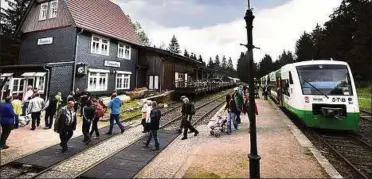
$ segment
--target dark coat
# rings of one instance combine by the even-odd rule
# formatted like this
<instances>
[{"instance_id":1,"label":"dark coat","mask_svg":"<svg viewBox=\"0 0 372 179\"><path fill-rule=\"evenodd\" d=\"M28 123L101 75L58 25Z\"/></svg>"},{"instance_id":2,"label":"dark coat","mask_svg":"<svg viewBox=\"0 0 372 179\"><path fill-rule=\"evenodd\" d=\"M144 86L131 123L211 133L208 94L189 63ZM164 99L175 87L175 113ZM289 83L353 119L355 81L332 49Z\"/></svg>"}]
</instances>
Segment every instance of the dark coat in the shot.
<instances>
[{"instance_id":1,"label":"dark coat","mask_svg":"<svg viewBox=\"0 0 372 179\"><path fill-rule=\"evenodd\" d=\"M159 130L160 122L161 115L161 111L160 110L156 108L157 109L153 109L150 114L151 121L148 127L149 127L149 130Z\"/></svg>"},{"instance_id":2,"label":"dark coat","mask_svg":"<svg viewBox=\"0 0 372 179\"><path fill-rule=\"evenodd\" d=\"M55 114L57 109L57 101L54 96L49 99L49 104L47 108L45 109L46 113L51 114Z\"/></svg>"},{"instance_id":3,"label":"dark coat","mask_svg":"<svg viewBox=\"0 0 372 179\"><path fill-rule=\"evenodd\" d=\"M12 104L10 103L2 103L4 104L0 104L0 120L2 125L13 125L14 123L14 119L15 115Z\"/></svg>"},{"instance_id":4,"label":"dark coat","mask_svg":"<svg viewBox=\"0 0 372 179\"><path fill-rule=\"evenodd\" d=\"M58 132L62 131L66 129L70 130L74 130L76 129L77 121L76 114L74 110L68 110L66 106L59 111L54 124L54 131ZM72 117L72 119L69 123L67 120L67 115L71 115Z\"/></svg>"},{"instance_id":5,"label":"dark coat","mask_svg":"<svg viewBox=\"0 0 372 179\"><path fill-rule=\"evenodd\" d=\"M95 117L96 111L94 107L92 106L85 106L83 109L83 114L84 120L88 122L92 121Z\"/></svg>"}]
</instances>

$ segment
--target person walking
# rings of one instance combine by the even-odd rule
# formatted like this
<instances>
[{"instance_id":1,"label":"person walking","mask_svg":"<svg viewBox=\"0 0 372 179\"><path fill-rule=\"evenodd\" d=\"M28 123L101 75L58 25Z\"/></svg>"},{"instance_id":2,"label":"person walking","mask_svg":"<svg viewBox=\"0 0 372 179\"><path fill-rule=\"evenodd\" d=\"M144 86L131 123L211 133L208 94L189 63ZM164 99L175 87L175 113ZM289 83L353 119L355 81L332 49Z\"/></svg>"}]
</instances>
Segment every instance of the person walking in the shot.
<instances>
[{"instance_id":1,"label":"person walking","mask_svg":"<svg viewBox=\"0 0 372 179\"><path fill-rule=\"evenodd\" d=\"M148 138L145 144L145 147L149 147L148 146L152 138L154 138L155 146L156 147L152 149L153 151L158 150L159 150L159 142L157 134L158 129L159 131L159 127L160 121L159 123L161 116L161 112L157 105L156 101L153 101L152 104L152 109L150 115L150 122L148 126L149 132L150 130Z\"/></svg>"},{"instance_id":2,"label":"person walking","mask_svg":"<svg viewBox=\"0 0 372 179\"><path fill-rule=\"evenodd\" d=\"M90 132L90 136L91 138L93 134L95 131L96 137L94 138L99 138L100 134L99 133L98 126L98 122L100 118L104 116L104 110L100 103L99 104L98 100L94 99L92 100L93 102L93 106L95 109L96 113L93 121L92 128Z\"/></svg>"},{"instance_id":3,"label":"person walking","mask_svg":"<svg viewBox=\"0 0 372 179\"><path fill-rule=\"evenodd\" d=\"M63 101L62 98L61 92L57 92L57 95L55 95L55 98L57 102L57 111L59 111L61 107Z\"/></svg>"},{"instance_id":4,"label":"person walking","mask_svg":"<svg viewBox=\"0 0 372 179\"><path fill-rule=\"evenodd\" d=\"M62 152L66 152L68 149L67 143L71 138L73 136L73 132L76 128L77 121L76 120L76 113L74 110L74 102L72 101L68 101L67 105L61 109L58 113L54 126L54 131L58 133L59 133L60 141L60 145L62 148Z\"/></svg>"},{"instance_id":5,"label":"person walking","mask_svg":"<svg viewBox=\"0 0 372 179\"><path fill-rule=\"evenodd\" d=\"M149 107L147 103L147 99L142 99L143 106L141 110L142 114L142 118L141 123L143 127L143 129L142 133L144 133L148 132L147 126L146 125L147 111L148 107Z\"/></svg>"},{"instance_id":6,"label":"person walking","mask_svg":"<svg viewBox=\"0 0 372 179\"><path fill-rule=\"evenodd\" d=\"M196 114L195 113L195 107L193 103L192 104L186 96L182 101L183 101L183 104L181 113L184 114L182 118L183 125L184 129L183 134L183 138L180 139L183 140L187 139L187 134L189 129L192 132L194 132L194 136L196 136L200 133L192 126L191 122L192 118L192 115Z\"/></svg>"},{"instance_id":7,"label":"person walking","mask_svg":"<svg viewBox=\"0 0 372 179\"><path fill-rule=\"evenodd\" d=\"M185 127L183 127L184 123L181 119L180 125L180 129L179 127L178 132L180 134L182 133L182 129ZM181 113L183 117L184 116L186 115L185 112L185 108L184 110L185 105L182 105ZM187 97L185 96L181 96L180 99L183 104L183 99Z\"/></svg>"},{"instance_id":8,"label":"person walking","mask_svg":"<svg viewBox=\"0 0 372 179\"><path fill-rule=\"evenodd\" d=\"M51 128L53 124L53 119L55 114L57 110L57 101L54 96L51 95L45 104L45 109L44 107L45 113L45 128L43 129L51 129Z\"/></svg>"},{"instance_id":9,"label":"person walking","mask_svg":"<svg viewBox=\"0 0 372 179\"><path fill-rule=\"evenodd\" d=\"M40 118L41 112L44 106L44 100L41 98L40 97L39 93L35 93L34 96L34 98L30 100L28 108L28 110L31 114L32 122L31 130L35 130L36 126L35 125L35 121L37 126L41 125L40 124Z\"/></svg>"},{"instance_id":10,"label":"person walking","mask_svg":"<svg viewBox=\"0 0 372 179\"><path fill-rule=\"evenodd\" d=\"M9 96L5 98L5 103L0 104L0 122L2 130L1 136L0 139L0 150L9 148L10 147L6 145L6 142L14 126L14 119L16 115L14 112L13 107L11 103L11 96Z\"/></svg>"},{"instance_id":11,"label":"person walking","mask_svg":"<svg viewBox=\"0 0 372 179\"><path fill-rule=\"evenodd\" d=\"M231 123L232 121L235 128L236 129L237 129L236 116L237 111L237 107L234 98L229 94L227 95L226 96L226 105L225 110L228 110L227 125L227 134L231 134Z\"/></svg>"},{"instance_id":12,"label":"person walking","mask_svg":"<svg viewBox=\"0 0 372 179\"><path fill-rule=\"evenodd\" d=\"M237 124L240 124L241 123L241 119L240 116L241 112L243 109L244 100L243 97L242 92L241 90L236 88L235 91L234 96L235 96L234 100L235 99L237 107L236 116L237 116L236 119Z\"/></svg>"},{"instance_id":13,"label":"person walking","mask_svg":"<svg viewBox=\"0 0 372 179\"><path fill-rule=\"evenodd\" d=\"M26 111L28 108L29 103L29 99L32 98L32 97L34 93L33 88L32 86L28 86L27 88L27 92L26 93L23 97L22 102L23 102L22 111L22 116L25 116L27 111Z\"/></svg>"},{"instance_id":14,"label":"person walking","mask_svg":"<svg viewBox=\"0 0 372 179\"><path fill-rule=\"evenodd\" d=\"M87 100L89 101L86 101L84 106L82 110L83 121L82 130L84 137L84 138L83 142L87 144L91 141L90 136L90 130L91 124L95 117L96 112L94 106L93 108L91 100Z\"/></svg>"},{"instance_id":15,"label":"person walking","mask_svg":"<svg viewBox=\"0 0 372 179\"><path fill-rule=\"evenodd\" d=\"M121 106L123 105L122 101L117 97L117 93L114 93L113 92L111 101L110 101L108 106L111 110L110 119L110 126L109 131L105 134L110 135L111 135L113 130L114 122L118 125L121 130L121 134L122 133L125 131L124 127L120 121Z\"/></svg>"},{"instance_id":16,"label":"person walking","mask_svg":"<svg viewBox=\"0 0 372 179\"><path fill-rule=\"evenodd\" d=\"M18 95L14 95L13 97L13 101L10 103L12 104L15 115L15 119L14 128L15 129L19 128L19 117L22 113L22 103L19 99L19 96Z\"/></svg>"}]
</instances>

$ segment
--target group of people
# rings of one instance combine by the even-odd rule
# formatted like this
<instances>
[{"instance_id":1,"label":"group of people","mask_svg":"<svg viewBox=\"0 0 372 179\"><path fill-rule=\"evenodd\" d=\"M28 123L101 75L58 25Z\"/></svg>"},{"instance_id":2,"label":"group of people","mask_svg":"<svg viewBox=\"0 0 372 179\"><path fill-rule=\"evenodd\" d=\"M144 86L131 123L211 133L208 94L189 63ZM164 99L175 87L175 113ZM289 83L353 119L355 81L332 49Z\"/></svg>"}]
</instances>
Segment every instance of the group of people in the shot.
<instances>
[{"instance_id":1,"label":"group of people","mask_svg":"<svg viewBox=\"0 0 372 179\"><path fill-rule=\"evenodd\" d=\"M2 132L0 142L0 149L6 149L10 147L6 145L6 141L12 130L19 128L21 116L27 116L30 114L32 119L31 126L30 130L35 130L36 126L40 126L40 117L43 110L45 111L45 129L50 129L53 123L53 118L57 110L61 105L62 101L60 92L53 96L49 96L48 100L46 101L40 97L40 91L28 85L26 94L23 97L21 102L21 97L17 95L9 96L5 97L5 103L0 105L0 112Z\"/></svg>"},{"instance_id":2,"label":"group of people","mask_svg":"<svg viewBox=\"0 0 372 179\"><path fill-rule=\"evenodd\" d=\"M227 118L227 134L231 134L231 124L232 122L235 129L236 130L238 130L238 127L241 122L241 113L250 115L249 112L249 107L248 88L245 86L239 86L234 89L234 92L231 96L230 94L226 95L226 102L225 111L227 110L228 113ZM257 105L255 105L255 115L258 115Z\"/></svg>"}]
</instances>

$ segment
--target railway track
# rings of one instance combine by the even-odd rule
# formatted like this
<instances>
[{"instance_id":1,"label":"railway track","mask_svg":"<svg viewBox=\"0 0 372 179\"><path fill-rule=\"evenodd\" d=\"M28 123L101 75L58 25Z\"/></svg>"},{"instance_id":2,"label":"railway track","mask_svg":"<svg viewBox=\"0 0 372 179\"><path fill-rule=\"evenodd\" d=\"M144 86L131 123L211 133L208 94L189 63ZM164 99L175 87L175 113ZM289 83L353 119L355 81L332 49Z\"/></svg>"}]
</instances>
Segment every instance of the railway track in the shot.
<instances>
[{"instance_id":1,"label":"railway track","mask_svg":"<svg viewBox=\"0 0 372 179\"><path fill-rule=\"evenodd\" d=\"M207 101L201 104L196 104L196 114L193 119L192 125L195 125L201 121L215 110L224 103L224 95L217 98ZM99 170L103 167L111 168L112 166L107 165L102 163L111 158L119 158L114 155L120 155L120 153L123 153L123 150L130 148L135 145L139 142L146 139L147 135L138 139L130 145L124 148L97 162L81 172L73 178L85 179L90 178L102 178L100 177L92 177L92 172ZM179 124L178 121L182 119L182 115L178 115L175 116L169 115L162 117L160 124L160 130L170 131L174 131L174 130L179 128ZM125 176L120 176L118 177L130 178L135 176L145 165L138 168L137 172L127 175L131 175L131 177ZM104 176L110 178L116 178L114 173L112 177ZM168 144L173 141L176 137L174 137ZM149 162L153 159L151 158L148 162ZM180 134L175 135L178 136Z\"/></svg>"},{"instance_id":2,"label":"railway track","mask_svg":"<svg viewBox=\"0 0 372 179\"><path fill-rule=\"evenodd\" d=\"M17 163L18 162L10 162L1 166L0 165L0 170L1 178L36 178L41 176L45 173L49 172L53 168L63 163L64 161L69 160L75 156L79 155L96 146L96 145L100 145L117 135L112 135L96 143L92 146L87 147L80 151L62 159L63 160L51 164L47 167L41 167L33 165ZM182 103L174 102L169 107L161 109L162 113L162 119L161 123L162 129L181 119L179 113ZM208 105L214 101L220 99L230 91L226 90L218 95L212 95L208 97L195 102L196 108L198 110ZM138 115L131 118L131 120L137 119L141 117L141 115ZM38 152L36 152L24 156L23 159L33 155ZM55 145L48 147L41 150L47 150L57 146ZM137 126L141 124L138 124L133 126L129 126L132 128ZM58 149L55 153L59 152ZM53 153L49 154L53 156ZM54 176L57 177L58 175Z\"/></svg>"},{"instance_id":3,"label":"railway track","mask_svg":"<svg viewBox=\"0 0 372 179\"><path fill-rule=\"evenodd\" d=\"M319 132L313 132L313 135L317 137L317 139L323 143L338 157L343 161L351 168L353 169L355 178L366 178L364 179L372 178L372 146L357 138L349 134L341 135L328 134Z\"/></svg>"},{"instance_id":4,"label":"railway track","mask_svg":"<svg viewBox=\"0 0 372 179\"><path fill-rule=\"evenodd\" d=\"M366 120L370 122L372 122L372 113L364 110L360 110L360 115L361 119Z\"/></svg>"}]
</instances>

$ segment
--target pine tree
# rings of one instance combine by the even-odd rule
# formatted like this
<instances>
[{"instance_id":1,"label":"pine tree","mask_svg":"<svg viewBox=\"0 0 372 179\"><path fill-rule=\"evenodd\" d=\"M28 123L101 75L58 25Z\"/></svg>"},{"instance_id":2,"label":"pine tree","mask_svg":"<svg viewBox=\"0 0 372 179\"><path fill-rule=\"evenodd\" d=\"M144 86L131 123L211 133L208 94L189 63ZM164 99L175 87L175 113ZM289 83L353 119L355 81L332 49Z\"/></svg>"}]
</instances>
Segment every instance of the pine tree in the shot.
<instances>
[{"instance_id":1,"label":"pine tree","mask_svg":"<svg viewBox=\"0 0 372 179\"><path fill-rule=\"evenodd\" d=\"M17 25L19 25L21 20L22 16L26 10L30 2L30 0L15 0L14 3L9 3L10 8L6 10L2 10L0 16L2 21L0 29L0 66L5 65L10 65L15 64L18 58L19 54L20 39L17 37L13 38L14 33L16 29Z\"/></svg>"},{"instance_id":2,"label":"pine tree","mask_svg":"<svg viewBox=\"0 0 372 179\"><path fill-rule=\"evenodd\" d=\"M312 39L310 34L304 32L301 36L299 40L296 43L296 48L295 53L297 57L297 61L301 61L314 59L313 58L313 52L314 47Z\"/></svg>"},{"instance_id":3,"label":"pine tree","mask_svg":"<svg viewBox=\"0 0 372 179\"><path fill-rule=\"evenodd\" d=\"M242 51L241 53L237 63L237 76L240 80L244 82L248 82L248 65L249 65L247 60L246 59L245 55Z\"/></svg>"},{"instance_id":4,"label":"pine tree","mask_svg":"<svg viewBox=\"0 0 372 179\"><path fill-rule=\"evenodd\" d=\"M203 62L202 56L200 54L198 60L201 62Z\"/></svg>"},{"instance_id":5,"label":"pine tree","mask_svg":"<svg viewBox=\"0 0 372 179\"><path fill-rule=\"evenodd\" d=\"M175 36L174 34L169 45L168 49L170 52L178 54L181 53L180 48L178 41Z\"/></svg>"},{"instance_id":6,"label":"pine tree","mask_svg":"<svg viewBox=\"0 0 372 179\"><path fill-rule=\"evenodd\" d=\"M260 60L259 67L259 72L257 76L259 76L260 77L265 75L275 70L276 70L272 59L270 55L266 54L265 55L261 61Z\"/></svg>"},{"instance_id":7,"label":"pine tree","mask_svg":"<svg viewBox=\"0 0 372 179\"><path fill-rule=\"evenodd\" d=\"M233 64L231 57L230 56L227 64L227 71L230 77L231 76L236 77L236 74Z\"/></svg>"},{"instance_id":8,"label":"pine tree","mask_svg":"<svg viewBox=\"0 0 372 179\"><path fill-rule=\"evenodd\" d=\"M214 68L214 63L212 59L212 57L209 58L211 59L209 59L207 67L210 68Z\"/></svg>"},{"instance_id":9,"label":"pine tree","mask_svg":"<svg viewBox=\"0 0 372 179\"><path fill-rule=\"evenodd\" d=\"M220 64L219 55L216 55L214 65L215 69L218 70L220 69Z\"/></svg>"},{"instance_id":10,"label":"pine tree","mask_svg":"<svg viewBox=\"0 0 372 179\"><path fill-rule=\"evenodd\" d=\"M190 57L187 50L185 48L184 53L185 58L186 57Z\"/></svg>"},{"instance_id":11,"label":"pine tree","mask_svg":"<svg viewBox=\"0 0 372 179\"><path fill-rule=\"evenodd\" d=\"M313 46L313 59L320 59L321 57L321 52L323 48L323 29L317 24L311 35Z\"/></svg>"},{"instance_id":12,"label":"pine tree","mask_svg":"<svg viewBox=\"0 0 372 179\"><path fill-rule=\"evenodd\" d=\"M226 70L227 68L227 61L225 56L223 56L221 66L222 70Z\"/></svg>"}]
</instances>

